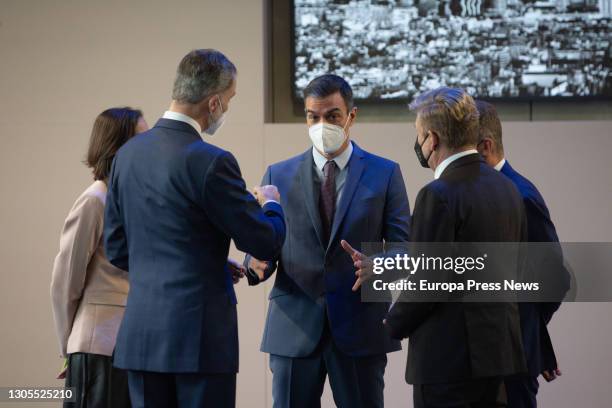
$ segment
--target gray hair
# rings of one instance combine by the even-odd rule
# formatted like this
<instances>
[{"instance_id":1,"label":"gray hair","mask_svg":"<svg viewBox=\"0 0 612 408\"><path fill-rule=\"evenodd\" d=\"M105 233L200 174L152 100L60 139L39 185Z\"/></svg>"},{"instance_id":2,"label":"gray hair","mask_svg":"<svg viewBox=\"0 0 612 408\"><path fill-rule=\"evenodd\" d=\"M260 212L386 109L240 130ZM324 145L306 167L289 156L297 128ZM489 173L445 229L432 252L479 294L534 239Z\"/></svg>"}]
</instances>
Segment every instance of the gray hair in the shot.
<instances>
[{"instance_id":1,"label":"gray hair","mask_svg":"<svg viewBox=\"0 0 612 408\"><path fill-rule=\"evenodd\" d=\"M456 88L441 87L420 95L409 105L410 110L415 112L426 130L434 130L449 148L453 149L476 144L478 140L479 116L474 100L465 90Z\"/></svg>"},{"instance_id":2,"label":"gray hair","mask_svg":"<svg viewBox=\"0 0 612 408\"><path fill-rule=\"evenodd\" d=\"M223 91L229 88L235 78L237 71L235 66L225 55L218 51L213 49L201 49L190 51L181 61L177 69L177 73L173 88L172 98L178 102L194 104L199 102L209 96Z\"/></svg>"}]
</instances>

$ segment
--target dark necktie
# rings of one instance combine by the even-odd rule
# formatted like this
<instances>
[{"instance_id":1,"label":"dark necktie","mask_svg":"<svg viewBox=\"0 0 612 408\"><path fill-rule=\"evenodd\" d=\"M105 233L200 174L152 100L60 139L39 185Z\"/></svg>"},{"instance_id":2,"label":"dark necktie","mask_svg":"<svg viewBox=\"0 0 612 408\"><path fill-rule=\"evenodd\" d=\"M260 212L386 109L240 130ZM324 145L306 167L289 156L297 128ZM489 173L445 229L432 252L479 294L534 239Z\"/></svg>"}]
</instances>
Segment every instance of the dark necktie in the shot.
<instances>
[{"instance_id":1,"label":"dark necktie","mask_svg":"<svg viewBox=\"0 0 612 408\"><path fill-rule=\"evenodd\" d=\"M334 160L330 161L327 161L323 168L324 175L320 193L319 208L322 223L325 245L329 242L335 209L336 195L336 186L335 179L337 166Z\"/></svg>"}]
</instances>

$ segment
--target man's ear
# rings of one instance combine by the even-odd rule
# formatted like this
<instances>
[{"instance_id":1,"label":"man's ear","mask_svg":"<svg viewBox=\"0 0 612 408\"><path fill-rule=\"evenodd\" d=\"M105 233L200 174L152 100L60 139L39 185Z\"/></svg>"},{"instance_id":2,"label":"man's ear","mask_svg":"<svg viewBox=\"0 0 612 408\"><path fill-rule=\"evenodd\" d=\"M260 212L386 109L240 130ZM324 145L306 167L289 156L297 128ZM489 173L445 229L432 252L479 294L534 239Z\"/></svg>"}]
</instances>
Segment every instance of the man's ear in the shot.
<instances>
[{"instance_id":1,"label":"man's ear","mask_svg":"<svg viewBox=\"0 0 612 408\"><path fill-rule=\"evenodd\" d=\"M493 153L493 150L494 146L493 142L490 138L484 137L486 138L483 138L482 142L484 146L483 153L484 153L488 156L489 154Z\"/></svg>"},{"instance_id":2,"label":"man's ear","mask_svg":"<svg viewBox=\"0 0 612 408\"><path fill-rule=\"evenodd\" d=\"M350 128L355 122L357 115L357 107L353 107L349 112L348 115L350 119L350 123L348 127Z\"/></svg>"},{"instance_id":3,"label":"man's ear","mask_svg":"<svg viewBox=\"0 0 612 408\"><path fill-rule=\"evenodd\" d=\"M205 99L205 104L207 108L207 111L209 114L215 112L219 109L219 105L217 101L217 95L212 95L214 96L210 96L206 101Z\"/></svg>"},{"instance_id":4,"label":"man's ear","mask_svg":"<svg viewBox=\"0 0 612 408\"><path fill-rule=\"evenodd\" d=\"M433 130L429 130L430 135L429 138L431 139L432 151L434 151L438 148L440 141L440 140L439 136L437 132Z\"/></svg>"}]
</instances>

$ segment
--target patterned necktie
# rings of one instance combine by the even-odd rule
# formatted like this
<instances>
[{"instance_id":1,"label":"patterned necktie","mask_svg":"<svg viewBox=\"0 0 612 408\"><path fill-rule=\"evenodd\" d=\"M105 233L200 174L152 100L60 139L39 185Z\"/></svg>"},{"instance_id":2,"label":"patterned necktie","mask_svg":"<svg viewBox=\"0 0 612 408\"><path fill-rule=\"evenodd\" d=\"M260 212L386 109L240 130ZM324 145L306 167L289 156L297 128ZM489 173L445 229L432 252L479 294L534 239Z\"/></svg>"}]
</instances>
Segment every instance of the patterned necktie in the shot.
<instances>
[{"instance_id":1,"label":"patterned necktie","mask_svg":"<svg viewBox=\"0 0 612 408\"><path fill-rule=\"evenodd\" d=\"M336 193L336 186L335 179L337 166L334 160L330 161L327 161L323 168L324 177L321 185L319 205L320 216L322 223L325 244L328 244L330 237L332 224L335 211Z\"/></svg>"}]
</instances>

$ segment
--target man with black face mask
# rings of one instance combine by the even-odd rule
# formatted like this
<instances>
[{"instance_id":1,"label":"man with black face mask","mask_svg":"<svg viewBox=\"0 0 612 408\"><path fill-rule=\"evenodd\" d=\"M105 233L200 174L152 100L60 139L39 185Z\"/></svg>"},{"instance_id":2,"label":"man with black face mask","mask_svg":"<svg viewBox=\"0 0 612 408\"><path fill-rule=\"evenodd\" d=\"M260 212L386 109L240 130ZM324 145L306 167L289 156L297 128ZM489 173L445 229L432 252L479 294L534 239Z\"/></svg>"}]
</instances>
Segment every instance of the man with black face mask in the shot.
<instances>
[{"instance_id":1,"label":"man with black face mask","mask_svg":"<svg viewBox=\"0 0 612 408\"><path fill-rule=\"evenodd\" d=\"M264 183L278 186L287 222L288 234L280 257L263 262L247 255L248 283L255 285L267 279L276 271L261 349L270 355L270 368L273 373L272 392L275 408L319 407L325 381L328 376L335 403L340 408L383 407L384 375L388 353L400 349L400 343L386 335L382 321L390 304L361 302L360 287L365 277L353 258L360 252L348 244L358 247L364 242L406 242L409 238L409 205L399 164L364 151L350 139L350 130L356 118L357 110L353 105L352 91L346 80L334 75L324 75L313 80L304 90L307 132L313 147L295 157L269 166L263 178Z\"/></svg>"},{"instance_id":2,"label":"man with black face mask","mask_svg":"<svg viewBox=\"0 0 612 408\"><path fill-rule=\"evenodd\" d=\"M439 88L419 96L410 106L417 113L415 151L420 164L433 170L435 180L423 187L417 196L411 226L411 241L416 242L521 242L526 231L526 218L519 193L511 182L486 164L476 150L478 135L478 112L472 98L463 89ZM506 396L503 376L525 371L525 363L521 344L518 309L516 303L453 303L407 302L401 296L388 313L385 324L394 339L410 338L406 377L406 381L414 386L414 406L418 408L441 407L506 407Z\"/></svg>"}]
</instances>

